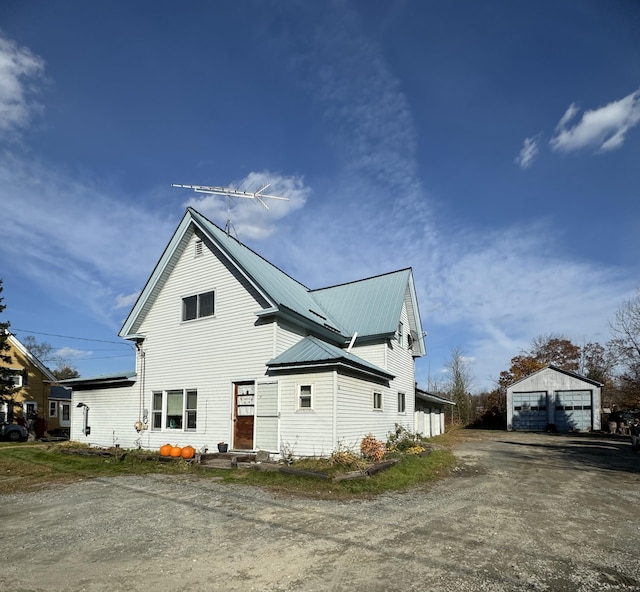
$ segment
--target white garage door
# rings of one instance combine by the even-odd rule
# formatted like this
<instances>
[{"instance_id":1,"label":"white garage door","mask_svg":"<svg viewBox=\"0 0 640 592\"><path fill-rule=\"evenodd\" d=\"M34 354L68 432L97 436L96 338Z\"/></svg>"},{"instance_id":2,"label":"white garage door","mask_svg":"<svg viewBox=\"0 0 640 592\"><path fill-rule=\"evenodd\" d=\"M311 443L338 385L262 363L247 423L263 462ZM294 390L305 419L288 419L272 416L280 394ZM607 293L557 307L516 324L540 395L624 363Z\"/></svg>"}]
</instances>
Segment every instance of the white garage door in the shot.
<instances>
[{"instance_id":1,"label":"white garage door","mask_svg":"<svg viewBox=\"0 0 640 592\"><path fill-rule=\"evenodd\" d=\"M585 431L591 429L592 425L592 393L588 390L582 390L578 391L557 391L555 394L555 424L558 431L562 431L581 430Z\"/></svg>"},{"instance_id":2,"label":"white garage door","mask_svg":"<svg viewBox=\"0 0 640 592\"><path fill-rule=\"evenodd\" d=\"M548 424L547 405L547 391L538 391L536 392L522 392L513 394L513 429L523 431L545 431Z\"/></svg>"}]
</instances>

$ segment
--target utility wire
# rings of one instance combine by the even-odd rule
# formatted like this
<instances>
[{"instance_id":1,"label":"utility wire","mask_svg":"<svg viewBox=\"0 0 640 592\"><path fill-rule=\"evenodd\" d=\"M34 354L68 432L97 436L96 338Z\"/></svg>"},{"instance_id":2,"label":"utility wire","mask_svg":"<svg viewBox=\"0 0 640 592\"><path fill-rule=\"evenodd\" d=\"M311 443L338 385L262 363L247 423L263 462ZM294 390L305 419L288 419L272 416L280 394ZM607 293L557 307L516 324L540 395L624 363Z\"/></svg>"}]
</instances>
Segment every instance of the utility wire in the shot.
<instances>
[{"instance_id":1,"label":"utility wire","mask_svg":"<svg viewBox=\"0 0 640 592\"><path fill-rule=\"evenodd\" d=\"M33 331L15 328L11 327L13 331L26 333L38 335L43 335L62 338L94 342L108 343L128 346L134 348L132 344L128 342L108 340L95 339L55 334Z\"/></svg>"}]
</instances>

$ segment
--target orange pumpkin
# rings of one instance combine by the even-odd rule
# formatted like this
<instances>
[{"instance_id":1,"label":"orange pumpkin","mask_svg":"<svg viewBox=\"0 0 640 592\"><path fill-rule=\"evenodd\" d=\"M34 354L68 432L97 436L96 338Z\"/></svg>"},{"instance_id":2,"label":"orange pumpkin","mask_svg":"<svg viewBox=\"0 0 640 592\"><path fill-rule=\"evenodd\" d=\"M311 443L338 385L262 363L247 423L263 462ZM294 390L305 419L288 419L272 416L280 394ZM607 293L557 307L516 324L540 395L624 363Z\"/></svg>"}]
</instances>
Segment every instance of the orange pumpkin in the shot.
<instances>
[{"instance_id":1,"label":"orange pumpkin","mask_svg":"<svg viewBox=\"0 0 640 592\"><path fill-rule=\"evenodd\" d=\"M195 455L195 449L191 446L189 445L182 448L181 456L185 459L190 459L194 457Z\"/></svg>"},{"instance_id":2,"label":"orange pumpkin","mask_svg":"<svg viewBox=\"0 0 640 592\"><path fill-rule=\"evenodd\" d=\"M175 446L171 448L170 455L172 457L180 457L182 452L182 448L178 446Z\"/></svg>"},{"instance_id":3,"label":"orange pumpkin","mask_svg":"<svg viewBox=\"0 0 640 592\"><path fill-rule=\"evenodd\" d=\"M166 444L160 447L160 455L163 456L170 456L171 452L172 446L171 444Z\"/></svg>"}]
</instances>

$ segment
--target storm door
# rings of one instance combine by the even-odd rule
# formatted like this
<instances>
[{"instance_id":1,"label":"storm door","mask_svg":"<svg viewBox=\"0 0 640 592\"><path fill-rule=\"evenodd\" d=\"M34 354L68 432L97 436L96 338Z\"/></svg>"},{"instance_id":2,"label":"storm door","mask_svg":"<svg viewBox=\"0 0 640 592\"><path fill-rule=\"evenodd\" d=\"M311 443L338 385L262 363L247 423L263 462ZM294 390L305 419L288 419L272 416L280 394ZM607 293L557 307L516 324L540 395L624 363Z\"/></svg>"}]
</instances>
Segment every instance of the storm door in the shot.
<instances>
[{"instance_id":1,"label":"storm door","mask_svg":"<svg viewBox=\"0 0 640 592\"><path fill-rule=\"evenodd\" d=\"M255 406L255 386L254 382L247 382L245 383L234 383L234 437L233 448L240 450L252 450L254 447L254 428Z\"/></svg>"}]
</instances>

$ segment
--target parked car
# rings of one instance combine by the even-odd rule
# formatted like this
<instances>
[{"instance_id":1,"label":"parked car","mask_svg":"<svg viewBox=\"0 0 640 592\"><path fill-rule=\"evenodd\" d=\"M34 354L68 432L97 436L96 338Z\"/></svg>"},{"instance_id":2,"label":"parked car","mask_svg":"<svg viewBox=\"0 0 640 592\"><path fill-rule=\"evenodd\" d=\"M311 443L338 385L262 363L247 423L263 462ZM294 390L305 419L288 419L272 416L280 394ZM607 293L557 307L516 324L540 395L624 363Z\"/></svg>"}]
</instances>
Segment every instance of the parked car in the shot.
<instances>
[{"instance_id":1,"label":"parked car","mask_svg":"<svg viewBox=\"0 0 640 592\"><path fill-rule=\"evenodd\" d=\"M7 440L15 442L28 440L28 431L23 425L4 423L0 425L0 440Z\"/></svg>"}]
</instances>

